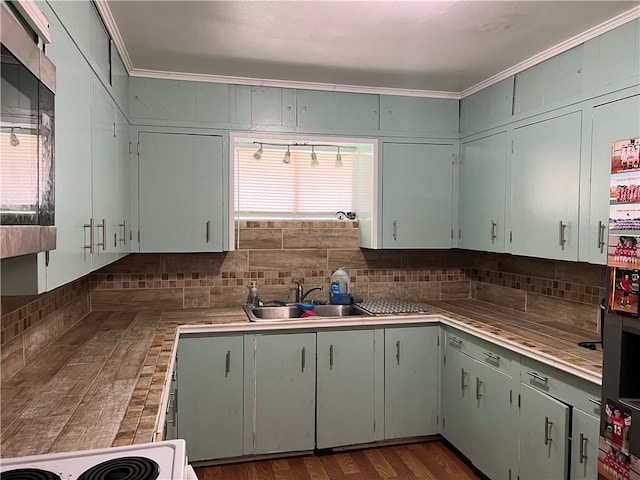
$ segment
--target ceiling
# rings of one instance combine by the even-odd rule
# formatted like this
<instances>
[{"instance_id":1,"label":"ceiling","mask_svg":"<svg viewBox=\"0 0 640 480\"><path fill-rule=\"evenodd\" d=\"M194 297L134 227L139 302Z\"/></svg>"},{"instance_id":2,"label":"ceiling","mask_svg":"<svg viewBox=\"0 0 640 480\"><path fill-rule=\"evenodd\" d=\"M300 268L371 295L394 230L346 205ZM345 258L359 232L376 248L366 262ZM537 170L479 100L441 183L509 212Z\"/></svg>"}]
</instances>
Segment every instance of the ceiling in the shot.
<instances>
[{"instance_id":1,"label":"ceiling","mask_svg":"<svg viewBox=\"0 0 640 480\"><path fill-rule=\"evenodd\" d=\"M395 91L434 96L462 96L567 49L611 28L640 15L640 1L466 1L275 1L202 1L108 0L100 7L109 29L131 75L170 78L190 78L213 81L356 91Z\"/></svg>"}]
</instances>

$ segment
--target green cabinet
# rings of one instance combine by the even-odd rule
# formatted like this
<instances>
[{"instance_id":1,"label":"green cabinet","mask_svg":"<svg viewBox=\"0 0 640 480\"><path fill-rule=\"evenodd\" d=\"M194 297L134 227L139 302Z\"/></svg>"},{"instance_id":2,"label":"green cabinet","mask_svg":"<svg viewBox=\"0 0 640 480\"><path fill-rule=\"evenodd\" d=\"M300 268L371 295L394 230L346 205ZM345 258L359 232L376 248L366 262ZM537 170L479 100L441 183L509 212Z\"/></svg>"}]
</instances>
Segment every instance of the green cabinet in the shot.
<instances>
[{"instance_id":1,"label":"green cabinet","mask_svg":"<svg viewBox=\"0 0 640 480\"><path fill-rule=\"evenodd\" d=\"M371 94L361 94L341 92L314 91L309 90L296 90L297 116L297 128L302 129L337 129L353 131L377 131L379 127L379 96Z\"/></svg>"},{"instance_id":2,"label":"green cabinet","mask_svg":"<svg viewBox=\"0 0 640 480\"><path fill-rule=\"evenodd\" d=\"M572 415L571 457L571 480L579 480L588 479L592 480L597 478L597 470L599 443L599 433L600 421L599 417L583 411L577 408L572 408Z\"/></svg>"},{"instance_id":3,"label":"green cabinet","mask_svg":"<svg viewBox=\"0 0 640 480\"><path fill-rule=\"evenodd\" d=\"M382 147L382 197L381 218L379 222L379 232L382 248L388 249L407 248L450 248L452 243L453 201L453 145L385 142Z\"/></svg>"},{"instance_id":4,"label":"green cabinet","mask_svg":"<svg viewBox=\"0 0 640 480\"><path fill-rule=\"evenodd\" d=\"M380 130L384 132L415 134L443 135L457 135L459 128L459 101L454 99L430 98L402 96L396 95L380 95Z\"/></svg>"},{"instance_id":5,"label":"green cabinet","mask_svg":"<svg viewBox=\"0 0 640 480\"><path fill-rule=\"evenodd\" d=\"M513 401L512 378L509 371L510 360L504 358L502 350L490 345L475 343L468 336L462 337L447 331L442 371L441 395L442 434L471 461L480 470L491 479L508 478L516 466L514 459L517 453L514 447L516 438L513 417Z\"/></svg>"},{"instance_id":6,"label":"green cabinet","mask_svg":"<svg viewBox=\"0 0 640 480\"><path fill-rule=\"evenodd\" d=\"M193 334L181 336L178 343L177 360L177 437L186 440L188 458L193 461L242 456L243 452L243 335L218 336Z\"/></svg>"},{"instance_id":7,"label":"green cabinet","mask_svg":"<svg viewBox=\"0 0 640 480\"><path fill-rule=\"evenodd\" d=\"M224 171L223 164L223 139L219 136L209 135L156 132L138 132L139 229L140 253L161 252L219 252L223 250L225 226L223 209L225 205L223 194Z\"/></svg>"},{"instance_id":8,"label":"green cabinet","mask_svg":"<svg viewBox=\"0 0 640 480\"><path fill-rule=\"evenodd\" d=\"M590 177L590 195L589 199L590 205L587 230L581 230L580 254L581 260L597 264L606 264L610 198L610 183L612 142L636 137L640 135L640 95L635 95L593 107L592 113L592 129Z\"/></svg>"},{"instance_id":9,"label":"green cabinet","mask_svg":"<svg viewBox=\"0 0 640 480\"><path fill-rule=\"evenodd\" d=\"M375 330L318 331L317 335L317 364L316 447L320 449L373 442L375 438L375 394L376 390L374 353L375 347Z\"/></svg>"},{"instance_id":10,"label":"green cabinet","mask_svg":"<svg viewBox=\"0 0 640 480\"><path fill-rule=\"evenodd\" d=\"M520 480L559 479L566 479L568 474L569 461L570 406L539 390L532 387L525 383L521 383L519 418L520 431L519 435L520 451L520 463L519 476Z\"/></svg>"},{"instance_id":11,"label":"green cabinet","mask_svg":"<svg viewBox=\"0 0 640 480\"><path fill-rule=\"evenodd\" d=\"M176 373L177 367L177 361L174 361L174 363L169 380L168 392L166 405L164 425L163 440L170 440L178 438L177 419L177 404L176 400L177 384L177 377Z\"/></svg>"},{"instance_id":12,"label":"green cabinet","mask_svg":"<svg viewBox=\"0 0 640 480\"><path fill-rule=\"evenodd\" d=\"M466 249L499 252L504 252L505 228L506 153L507 141L507 132L500 132L495 134L463 143L461 147L461 156L459 174L459 211L458 215L460 232L459 241L459 247Z\"/></svg>"},{"instance_id":13,"label":"green cabinet","mask_svg":"<svg viewBox=\"0 0 640 480\"><path fill-rule=\"evenodd\" d=\"M563 260L578 260L578 210L582 130L582 112L574 112L517 128L513 132L513 150L511 168L511 213L510 249L513 254Z\"/></svg>"},{"instance_id":14,"label":"green cabinet","mask_svg":"<svg viewBox=\"0 0 640 480\"><path fill-rule=\"evenodd\" d=\"M391 439L432 435L437 433L438 398L438 344L439 326L414 326L411 327L385 328L384 367L384 439Z\"/></svg>"},{"instance_id":15,"label":"green cabinet","mask_svg":"<svg viewBox=\"0 0 640 480\"><path fill-rule=\"evenodd\" d=\"M285 452L310 451L314 449L315 441L315 391L316 371L315 367L316 347L316 333L295 333L273 334L265 333L253 335L245 335L245 367L244 374L245 392L244 455L252 455Z\"/></svg>"}]
</instances>

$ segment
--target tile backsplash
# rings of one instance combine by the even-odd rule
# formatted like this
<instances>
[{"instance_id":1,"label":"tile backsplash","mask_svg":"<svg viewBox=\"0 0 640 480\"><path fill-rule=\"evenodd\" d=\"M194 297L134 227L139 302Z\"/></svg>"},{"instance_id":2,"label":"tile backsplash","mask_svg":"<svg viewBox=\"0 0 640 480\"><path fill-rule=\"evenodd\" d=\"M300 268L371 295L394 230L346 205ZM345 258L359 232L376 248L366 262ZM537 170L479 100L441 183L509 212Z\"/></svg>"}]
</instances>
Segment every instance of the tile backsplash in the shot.
<instances>
[{"instance_id":1,"label":"tile backsplash","mask_svg":"<svg viewBox=\"0 0 640 480\"><path fill-rule=\"evenodd\" d=\"M303 281L306 290L321 286L323 291L313 291L309 298L328 301L328 288L331 272L343 266L350 275L353 295L368 299L396 298L408 301L419 301L473 298L530 313L555 316L558 320L591 330L598 329L598 304L605 294L606 266L455 249L437 250L360 250L357 221L242 221L239 226L239 249L231 252L171 254L132 254L81 279L42 295L30 297L2 297L1 340L2 379L8 378L49 342L93 310L156 309L175 309L237 306L245 302L250 282L256 280L261 300L293 299L295 280Z\"/></svg>"}]
</instances>

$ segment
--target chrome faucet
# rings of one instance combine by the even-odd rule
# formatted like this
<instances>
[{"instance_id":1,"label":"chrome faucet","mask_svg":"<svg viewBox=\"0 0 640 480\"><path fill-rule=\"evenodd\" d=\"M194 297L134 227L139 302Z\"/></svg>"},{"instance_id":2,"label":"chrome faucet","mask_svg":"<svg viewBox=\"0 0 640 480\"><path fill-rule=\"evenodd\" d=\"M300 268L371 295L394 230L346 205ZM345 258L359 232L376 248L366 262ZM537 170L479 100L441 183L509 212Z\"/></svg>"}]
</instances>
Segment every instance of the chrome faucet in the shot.
<instances>
[{"instance_id":1,"label":"chrome faucet","mask_svg":"<svg viewBox=\"0 0 640 480\"><path fill-rule=\"evenodd\" d=\"M304 293L304 287L302 282L296 280L292 280L292 282L297 284L295 294L295 302L298 303L304 302L304 299L312 292L316 290L323 290L323 286L312 288Z\"/></svg>"}]
</instances>

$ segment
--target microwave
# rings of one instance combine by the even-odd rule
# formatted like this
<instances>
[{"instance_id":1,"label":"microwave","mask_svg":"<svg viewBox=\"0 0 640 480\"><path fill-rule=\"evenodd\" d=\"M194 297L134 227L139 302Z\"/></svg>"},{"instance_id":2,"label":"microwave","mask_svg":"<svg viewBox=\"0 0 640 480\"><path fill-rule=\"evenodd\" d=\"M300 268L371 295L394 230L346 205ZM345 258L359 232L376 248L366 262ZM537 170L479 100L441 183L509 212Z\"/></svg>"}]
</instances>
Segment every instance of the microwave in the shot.
<instances>
[{"instance_id":1,"label":"microwave","mask_svg":"<svg viewBox=\"0 0 640 480\"><path fill-rule=\"evenodd\" d=\"M39 47L36 41L6 8L0 8L2 18L1 39L0 135L0 225L25 225L54 226L54 173L55 123L54 115L55 67Z\"/></svg>"}]
</instances>

